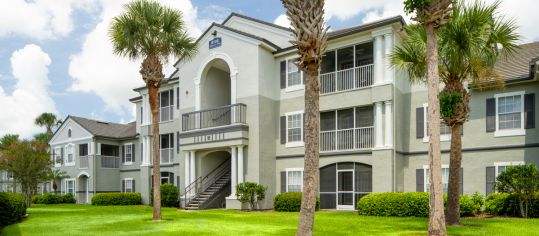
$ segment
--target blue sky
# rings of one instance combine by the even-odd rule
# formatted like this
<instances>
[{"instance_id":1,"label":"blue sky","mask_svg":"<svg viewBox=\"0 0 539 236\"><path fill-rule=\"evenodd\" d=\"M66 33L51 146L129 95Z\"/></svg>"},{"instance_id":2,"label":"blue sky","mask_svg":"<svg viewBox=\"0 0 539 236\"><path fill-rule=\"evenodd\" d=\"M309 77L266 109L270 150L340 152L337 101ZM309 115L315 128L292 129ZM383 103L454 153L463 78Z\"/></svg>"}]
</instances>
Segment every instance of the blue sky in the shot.
<instances>
[{"instance_id":1,"label":"blue sky","mask_svg":"<svg viewBox=\"0 0 539 236\"><path fill-rule=\"evenodd\" d=\"M106 31L111 18L122 11L122 4L128 0L68 0L64 1L50 0L5 0L0 2L0 106L3 110L0 114L0 136L9 133L18 133L24 137L28 137L42 130L32 124L32 120L39 114L46 111L53 112L62 117L74 115L116 122L127 122L133 120L132 105L126 100L137 95L131 89L142 84L138 71L138 63L119 58L111 54ZM213 21L220 22L232 12L235 12L270 22L286 25L283 15L284 9L278 0L158 0L182 11L190 33L196 38ZM345 0L326 0L326 18L331 29L343 28L394 15L402 14L402 0L379 0L375 1ZM523 26L521 30L526 37L526 41L539 40L539 31L534 28L539 19L529 7L533 0L511 0L521 4L514 4L511 8L504 5L503 12L511 17L517 17L517 22Z\"/></svg>"}]
</instances>

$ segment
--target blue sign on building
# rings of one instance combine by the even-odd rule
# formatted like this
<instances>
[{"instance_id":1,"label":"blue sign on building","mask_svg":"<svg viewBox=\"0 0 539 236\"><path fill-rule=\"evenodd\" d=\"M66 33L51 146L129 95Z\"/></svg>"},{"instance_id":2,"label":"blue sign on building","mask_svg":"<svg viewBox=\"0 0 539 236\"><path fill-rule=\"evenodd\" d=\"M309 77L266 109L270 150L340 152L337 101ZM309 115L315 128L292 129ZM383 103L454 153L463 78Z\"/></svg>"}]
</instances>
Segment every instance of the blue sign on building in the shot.
<instances>
[{"instance_id":1,"label":"blue sign on building","mask_svg":"<svg viewBox=\"0 0 539 236\"><path fill-rule=\"evenodd\" d=\"M219 37L217 37L209 41L209 49L211 49L216 48L221 46L222 42L221 38Z\"/></svg>"}]
</instances>

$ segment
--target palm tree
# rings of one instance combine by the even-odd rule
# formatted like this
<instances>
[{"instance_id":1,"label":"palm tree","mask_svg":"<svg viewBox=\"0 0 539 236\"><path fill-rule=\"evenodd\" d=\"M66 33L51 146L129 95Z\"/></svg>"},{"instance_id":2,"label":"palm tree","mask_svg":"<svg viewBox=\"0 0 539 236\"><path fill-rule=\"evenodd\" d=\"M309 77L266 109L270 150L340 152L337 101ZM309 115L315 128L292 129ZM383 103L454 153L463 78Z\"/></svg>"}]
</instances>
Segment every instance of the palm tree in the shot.
<instances>
[{"instance_id":1,"label":"palm tree","mask_svg":"<svg viewBox=\"0 0 539 236\"><path fill-rule=\"evenodd\" d=\"M54 192L57 193L58 186L57 185L57 181L61 181L63 179L71 177L64 171L59 170L61 169L50 169L48 173L46 179L46 180L50 180L53 181L53 186Z\"/></svg>"},{"instance_id":2,"label":"palm tree","mask_svg":"<svg viewBox=\"0 0 539 236\"><path fill-rule=\"evenodd\" d=\"M428 149L429 161L429 167L430 197L429 222L428 231L429 235L447 235L444 216L443 195L441 171L440 125L440 109L438 97L439 92L438 53L437 32L447 21L450 15L450 7L453 0L404 0L404 10L408 13L415 13L414 19L425 28L426 34L426 60L427 76L428 102L428 123L429 145Z\"/></svg>"},{"instance_id":3,"label":"palm tree","mask_svg":"<svg viewBox=\"0 0 539 236\"><path fill-rule=\"evenodd\" d=\"M515 32L516 28L512 21L508 21L496 13L500 2L487 6L480 2L476 2L472 5L466 6L463 0L453 7L452 19L438 33L440 46L439 51L440 59L439 64L441 80L445 85L439 97L441 105L441 115L444 122L451 130L451 144L448 191L448 198L446 212L446 223L452 225L460 224L460 211L459 207L462 148L461 132L463 124L467 121L470 111L469 107L470 95L465 88L465 82L481 88L499 85L504 82L498 79L494 70L494 65L501 52L498 48L498 44L504 48L503 52L509 55L515 50L519 37ZM404 41L402 46L395 49L393 60L396 65L411 72L411 78L420 78L425 76L425 52L420 50L426 46L425 30L421 27L412 26L406 29L408 37Z\"/></svg>"},{"instance_id":4,"label":"palm tree","mask_svg":"<svg viewBox=\"0 0 539 236\"><path fill-rule=\"evenodd\" d=\"M322 56L325 52L327 41L327 29L324 22L324 0L311 0L307 1L299 0L282 0L287 15L290 20L295 39L291 43L298 49L299 59L297 65L299 69L305 72L307 76L305 90L305 150L304 165L303 190L299 223L296 235L312 235L313 231L315 207L319 176L319 86L318 77Z\"/></svg>"},{"instance_id":5,"label":"palm tree","mask_svg":"<svg viewBox=\"0 0 539 236\"><path fill-rule=\"evenodd\" d=\"M44 128L45 126L48 137L48 139L52 138L53 132L53 127L58 127L61 123L61 121L55 114L46 112L44 113L43 113L35 119L35 124Z\"/></svg>"},{"instance_id":6,"label":"palm tree","mask_svg":"<svg viewBox=\"0 0 539 236\"><path fill-rule=\"evenodd\" d=\"M161 220L160 177L160 168L159 145L159 129L158 120L159 116L158 97L158 91L164 76L162 69L162 63L167 61L170 56L175 56L182 60L190 59L196 52L196 45L193 39L187 35L185 24L182 19L182 12L159 4L158 2L150 0L136 0L129 3L124 6L126 12L114 18L109 31L110 39L113 45L114 54L127 57L132 60L143 59L140 69L140 73L149 93L149 101L152 117L152 142L153 176L157 176L153 180L153 220Z\"/></svg>"}]
</instances>

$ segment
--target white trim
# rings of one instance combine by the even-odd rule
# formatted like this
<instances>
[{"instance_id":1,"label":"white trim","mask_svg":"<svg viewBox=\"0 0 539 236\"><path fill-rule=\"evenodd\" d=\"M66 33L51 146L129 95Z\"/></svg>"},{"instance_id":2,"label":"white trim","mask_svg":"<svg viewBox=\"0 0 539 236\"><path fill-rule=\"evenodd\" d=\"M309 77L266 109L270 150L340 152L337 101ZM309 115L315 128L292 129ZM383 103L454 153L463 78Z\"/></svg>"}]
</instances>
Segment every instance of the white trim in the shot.
<instances>
[{"instance_id":1,"label":"white trim","mask_svg":"<svg viewBox=\"0 0 539 236\"><path fill-rule=\"evenodd\" d=\"M133 143L125 143L123 144L124 148L124 153L122 153L124 161L125 160L126 160L127 147L129 147L131 156L130 159L132 160L128 161L126 161L122 164L125 165L132 165L134 162L135 161L134 154L132 147Z\"/></svg>"},{"instance_id":2,"label":"white trim","mask_svg":"<svg viewBox=\"0 0 539 236\"><path fill-rule=\"evenodd\" d=\"M49 145L52 146L65 144L75 142L87 140L92 140L93 136L89 136L85 137L74 139L67 140L59 142L51 143L50 141Z\"/></svg>"},{"instance_id":3,"label":"white trim","mask_svg":"<svg viewBox=\"0 0 539 236\"><path fill-rule=\"evenodd\" d=\"M494 137L520 136L524 135L526 134L525 129L525 125L524 121L525 116L524 107L524 99L525 91L516 91L514 92L502 93L496 94L494 95L495 101L495 128ZM504 97L515 96L519 96L520 94L521 100L521 108L520 112L521 120L520 118L521 123L521 127L518 129L508 129L500 130L499 127L499 122L498 101L499 99Z\"/></svg>"},{"instance_id":4,"label":"white trim","mask_svg":"<svg viewBox=\"0 0 539 236\"><path fill-rule=\"evenodd\" d=\"M235 22L240 23L257 28L262 30L281 35L281 36L288 37L291 39L293 37L293 33L292 32L277 28L278 27L269 26L256 22L243 18L235 16L234 16L227 22L233 23ZM230 26L229 24L225 24L225 26Z\"/></svg>"},{"instance_id":5,"label":"white trim","mask_svg":"<svg viewBox=\"0 0 539 236\"><path fill-rule=\"evenodd\" d=\"M209 63L216 59L220 59L224 60L227 64L230 71L231 85L232 87L232 77L237 77L239 73L237 68L234 63L231 57L227 53L220 51L215 51L204 59L200 64L197 73L197 77L193 78L193 82L195 85L195 111L199 111L201 107L201 94L200 83L204 72ZM235 100L237 96L236 89L231 88L231 92L230 97Z\"/></svg>"},{"instance_id":6,"label":"white trim","mask_svg":"<svg viewBox=\"0 0 539 236\"><path fill-rule=\"evenodd\" d=\"M123 180L124 184L125 182L124 189L121 189L122 192L129 192L127 191L126 191L127 189L127 182L128 180L131 181L130 184L131 182L130 187L131 191L129 191L130 192L135 192L133 191L134 189L133 178L124 178L120 181L122 182Z\"/></svg>"},{"instance_id":7,"label":"white trim","mask_svg":"<svg viewBox=\"0 0 539 236\"><path fill-rule=\"evenodd\" d=\"M65 166L74 166L76 162L75 157L76 159L75 155L74 146L76 146L72 143L70 143L64 146L64 152L65 156L63 162ZM68 158L69 154L68 152L68 148L71 148L72 160L71 162L68 162Z\"/></svg>"},{"instance_id":8,"label":"white trim","mask_svg":"<svg viewBox=\"0 0 539 236\"><path fill-rule=\"evenodd\" d=\"M428 127L427 128L428 110L428 103L424 103L423 106L423 120L424 118L423 127L423 131L424 135L423 140L424 143L428 143L429 141L429 136L427 131ZM448 134L440 134L440 142L446 142L451 140L451 132ZM442 121L439 122L442 123Z\"/></svg>"},{"instance_id":9,"label":"white trim","mask_svg":"<svg viewBox=\"0 0 539 236\"><path fill-rule=\"evenodd\" d=\"M505 167L510 166L525 165L525 162L523 161L514 161L512 162L494 162L495 170L495 176L496 178L499 174L498 173L498 169L500 166L504 166Z\"/></svg>"},{"instance_id":10,"label":"white trim","mask_svg":"<svg viewBox=\"0 0 539 236\"><path fill-rule=\"evenodd\" d=\"M300 147L304 146L304 112L302 109L301 111L297 111L285 113L285 117L286 123L285 121L286 126L285 130L286 140L285 147L289 148ZM301 122L301 134L301 141L297 141L291 142L288 141L288 128L289 130L288 123L288 117L293 115L297 115L300 114L301 116L300 120Z\"/></svg>"},{"instance_id":11,"label":"white trim","mask_svg":"<svg viewBox=\"0 0 539 236\"><path fill-rule=\"evenodd\" d=\"M289 187L289 172L295 172L300 171L301 173L301 179L300 184L301 182L301 188L300 186L301 191L299 192L302 192L303 188L303 180L304 168L286 168L285 171L286 172L285 177L286 177L285 184L285 188L286 192L289 192L288 185Z\"/></svg>"},{"instance_id":12,"label":"white trim","mask_svg":"<svg viewBox=\"0 0 539 236\"><path fill-rule=\"evenodd\" d=\"M80 177L85 175L86 176L89 178L91 176L85 171L80 172L77 176L77 178L81 178Z\"/></svg>"},{"instance_id":13,"label":"white trim","mask_svg":"<svg viewBox=\"0 0 539 236\"><path fill-rule=\"evenodd\" d=\"M286 76L285 81L285 92L292 92L302 90L306 89L305 88L304 79L305 73L298 68L297 73L299 73L300 84L290 86L288 85L289 79L289 65L290 61L292 61L299 58L299 57L295 56L291 56L287 57L284 59L285 63L285 72Z\"/></svg>"},{"instance_id":14,"label":"white trim","mask_svg":"<svg viewBox=\"0 0 539 236\"><path fill-rule=\"evenodd\" d=\"M427 175L427 170L429 169L429 165L423 165L423 189L424 187L423 192L428 192L429 189L427 187L427 181L429 177ZM443 172L443 169L449 169L449 165L447 164L442 164L441 167ZM442 177L442 186L443 184L443 175ZM448 180L449 182L449 177Z\"/></svg>"},{"instance_id":15,"label":"white trim","mask_svg":"<svg viewBox=\"0 0 539 236\"><path fill-rule=\"evenodd\" d=\"M61 167L63 162L63 159L62 162L58 163L57 159L56 157L58 156L60 160L62 157L61 152L63 147L59 146L57 146L52 149L54 149L53 160L54 163L53 163L55 167Z\"/></svg>"},{"instance_id":16,"label":"white trim","mask_svg":"<svg viewBox=\"0 0 539 236\"><path fill-rule=\"evenodd\" d=\"M71 139L72 143L73 142L85 139L89 139L93 138L93 134L76 122L70 117L63 123L62 123L61 127L59 127L49 142L49 145L54 145L66 143L71 141L66 141L54 142L55 140L62 131L63 133L63 129L69 125L72 124L68 122L73 122L83 130L87 132L89 136L83 137L85 138Z\"/></svg>"},{"instance_id":17,"label":"white trim","mask_svg":"<svg viewBox=\"0 0 539 236\"><path fill-rule=\"evenodd\" d=\"M75 198L76 200L76 192L77 192L76 188L77 184L76 186L77 181L76 183L76 178L66 178L65 180L64 178L63 185L62 192L63 194L67 194L68 193L67 188L68 188L68 184L66 183L73 181L73 195Z\"/></svg>"}]
</instances>

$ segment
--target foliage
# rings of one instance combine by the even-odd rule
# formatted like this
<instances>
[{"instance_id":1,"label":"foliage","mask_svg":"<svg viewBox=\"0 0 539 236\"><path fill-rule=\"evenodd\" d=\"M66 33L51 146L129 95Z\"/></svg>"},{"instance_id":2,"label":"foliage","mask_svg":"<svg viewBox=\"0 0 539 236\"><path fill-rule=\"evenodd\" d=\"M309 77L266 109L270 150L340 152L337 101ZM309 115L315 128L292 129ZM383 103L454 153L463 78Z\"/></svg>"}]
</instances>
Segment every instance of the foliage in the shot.
<instances>
[{"instance_id":1,"label":"foliage","mask_svg":"<svg viewBox=\"0 0 539 236\"><path fill-rule=\"evenodd\" d=\"M31 197L37 190L37 185L41 182L46 179L48 171L50 170L50 158L47 149L47 145L36 141L23 141L11 145L7 150L3 152L3 155L0 159L0 169L1 169L13 174L15 180L20 184L22 193L25 198L27 206L31 206Z\"/></svg>"},{"instance_id":2,"label":"foliage","mask_svg":"<svg viewBox=\"0 0 539 236\"><path fill-rule=\"evenodd\" d=\"M522 217L528 217L528 212L532 201L536 196L537 191L539 191L539 173L535 165L531 164L525 165L509 166L504 172L500 173L496 179L495 188L500 192L511 193L518 197L519 203L520 213Z\"/></svg>"},{"instance_id":3,"label":"foliage","mask_svg":"<svg viewBox=\"0 0 539 236\"><path fill-rule=\"evenodd\" d=\"M477 203L470 197L465 194L460 197L459 201L460 209L460 215L463 216L473 216L477 215L480 211L481 209L481 205Z\"/></svg>"},{"instance_id":4,"label":"foliage","mask_svg":"<svg viewBox=\"0 0 539 236\"><path fill-rule=\"evenodd\" d=\"M473 202L478 205L482 208L484 206L484 202L485 200L483 196L477 192L474 192L470 197Z\"/></svg>"},{"instance_id":5,"label":"foliage","mask_svg":"<svg viewBox=\"0 0 539 236\"><path fill-rule=\"evenodd\" d=\"M286 193L281 193L276 195L274 199L274 205L273 203L274 209L275 211L284 212L299 212L301 208L301 204L302 194L301 192L284 192ZM320 200L321 199L317 198L316 205L316 210L319 210L320 206Z\"/></svg>"},{"instance_id":6,"label":"foliage","mask_svg":"<svg viewBox=\"0 0 539 236\"><path fill-rule=\"evenodd\" d=\"M256 208L258 202L264 200L267 188L259 184L250 182L245 182L240 184L236 185L236 195L238 199L241 203L249 203L250 205L250 210L252 210Z\"/></svg>"},{"instance_id":7,"label":"foliage","mask_svg":"<svg viewBox=\"0 0 539 236\"><path fill-rule=\"evenodd\" d=\"M57 185L57 181L61 181L63 179L71 177L66 173L66 172L59 169L49 169L49 170L46 176L45 180L52 180L53 182L53 186L54 192L57 192L58 187Z\"/></svg>"},{"instance_id":8,"label":"foliage","mask_svg":"<svg viewBox=\"0 0 539 236\"><path fill-rule=\"evenodd\" d=\"M6 150L10 147L9 146L15 143L19 142L19 135L15 134L7 134L0 138L0 151L2 150Z\"/></svg>"},{"instance_id":9,"label":"foliage","mask_svg":"<svg viewBox=\"0 0 539 236\"><path fill-rule=\"evenodd\" d=\"M15 223L21 220L26 214L26 208L27 208L24 197L20 194L16 193L0 192L0 229L5 226Z\"/></svg>"},{"instance_id":10,"label":"foliage","mask_svg":"<svg viewBox=\"0 0 539 236\"><path fill-rule=\"evenodd\" d=\"M433 0L405 0L404 3L404 10L406 14L410 14L418 10L424 9L430 5L432 1Z\"/></svg>"},{"instance_id":11,"label":"foliage","mask_svg":"<svg viewBox=\"0 0 539 236\"><path fill-rule=\"evenodd\" d=\"M463 99L463 95L460 93L453 93L443 91L439 93L440 108L440 112L443 117L451 117L453 114L455 109L456 109Z\"/></svg>"},{"instance_id":12,"label":"foliage","mask_svg":"<svg viewBox=\"0 0 539 236\"><path fill-rule=\"evenodd\" d=\"M423 192L387 192L385 193L371 193L361 198L356 205L359 215L380 216L408 216L427 217L429 214L429 193Z\"/></svg>"},{"instance_id":13,"label":"foliage","mask_svg":"<svg viewBox=\"0 0 539 236\"><path fill-rule=\"evenodd\" d=\"M506 193L490 193L485 199L485 212L491 214L498 215L502 215L506 214L507 210L505 204L507 199L510 194Z\"/></svg>"},{"instance_id":14,"label":"foliage","mask_svg":"<svg viewBox=\"0 0 539 236\"><path fill-rule=\"evenodd\" d=\"M168 184L162 184L161 187L161 206L168 207L178 207L179 205L179 193L177 188L175 185L166 183Z\"/></svg>"},{"instance_id":15,"label":"foliage","mask_svg":"<svg viewBox=\"0 0 539 236\"><path fill-rule=\"evenodd\" d=\"M492 193L486 197L485 202L485 212L490 214L504 216L521 216L518 196L516 194L502 193ZM539 194L536 194L534 198L530 201L530 208L528 213L528 217L533 218L539 218Z\"/></svg>"},{"instance_id":16,"label":"foliage","mask_svg":"<svg viewBox=\"0 0 539 236\"><path fill-rule=\"evenodd\" d=\"M53 133L53 129L54 127L58 127L61 125L62 121L55 114L46 112L44 113L43 113L35 119L35 124L39 126L44 127L46 128L47 140L46 144L50 138L52 138Z\"/></svg>"},{"instance_id":17,"label":"foliage","mask_svg":"<svg viewBox=\"0 0 539 236\"><path fill-rule=\"evenodd\" d=\"M40 142L45 143L43 144L48 144L49 140L49 135L46 133L39 133L34 135L34 140Z\"/></svg>"},{"instance_id":18,"label":"foliage","mask_svg":"<svg viewBox=\"0 0 539 236\"><path fill-rule=\"evenodd\" d=\"M142 198L140 193L117 192L113 192L115 193L98 193L93 196L91 201L93 206L94 205L138 205L142 204Z\"/></svg>"},{"instance_id":19,"label":"foliage","mask_svg":"<svg viewBox=\"0 0 539 236\"><path fill-rule=\"evenodd\" d=\"M73 195L74 194L69 193L65 194L61 194L45 193L47 194L35 195L32 198L32 202L36 204L54 204L71 203L75 203L76 201Z\"/></svg>"}]
</instances>

